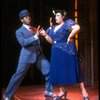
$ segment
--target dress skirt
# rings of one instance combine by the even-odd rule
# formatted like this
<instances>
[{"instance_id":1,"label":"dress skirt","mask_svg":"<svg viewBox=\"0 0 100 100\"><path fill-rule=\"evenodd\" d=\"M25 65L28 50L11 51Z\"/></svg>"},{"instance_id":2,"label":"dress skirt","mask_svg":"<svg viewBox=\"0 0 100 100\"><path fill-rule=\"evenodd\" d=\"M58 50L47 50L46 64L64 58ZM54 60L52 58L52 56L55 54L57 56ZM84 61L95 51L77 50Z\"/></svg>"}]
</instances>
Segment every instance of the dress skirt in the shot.
<instances>
[{"instance_id":1,"label":"dress skirt","mask_svg":"<svg viewBox=\"0 0 100 100\"><path fill-rule=\"evenodd\" d=\"M76 54L71 54L67 52L64 51L55 45L52 45L51 51L51 55L50 68L50 83L55 84L64 85L68 84L66 85L71 85L82 82L83 80L83 78L81 74L79 63L77 53L76 48L74 44L70 44L73 45L74 53Z\"/></svg>"}]
</instances>

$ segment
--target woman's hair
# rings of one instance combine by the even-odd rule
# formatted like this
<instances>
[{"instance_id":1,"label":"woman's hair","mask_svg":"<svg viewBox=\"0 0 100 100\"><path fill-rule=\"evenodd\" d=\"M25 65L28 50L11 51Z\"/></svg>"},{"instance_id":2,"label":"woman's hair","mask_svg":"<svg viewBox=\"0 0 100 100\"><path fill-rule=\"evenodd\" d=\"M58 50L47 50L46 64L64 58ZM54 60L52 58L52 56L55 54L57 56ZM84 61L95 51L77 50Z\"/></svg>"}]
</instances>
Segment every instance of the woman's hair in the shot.
<instances>
[{"instance_id":1,"label":"woman's hair","mask_svg":"<svg viewBox=\"0 0 100 100\"><path fill-rule=\"evenodd\" d=\"M67 18L67 12L64 10L54 10L52 11L55 16L57 14L55 13L60 13L63 17L64 15L64 20L68 19Z\"/></svg>"}]
</instances>

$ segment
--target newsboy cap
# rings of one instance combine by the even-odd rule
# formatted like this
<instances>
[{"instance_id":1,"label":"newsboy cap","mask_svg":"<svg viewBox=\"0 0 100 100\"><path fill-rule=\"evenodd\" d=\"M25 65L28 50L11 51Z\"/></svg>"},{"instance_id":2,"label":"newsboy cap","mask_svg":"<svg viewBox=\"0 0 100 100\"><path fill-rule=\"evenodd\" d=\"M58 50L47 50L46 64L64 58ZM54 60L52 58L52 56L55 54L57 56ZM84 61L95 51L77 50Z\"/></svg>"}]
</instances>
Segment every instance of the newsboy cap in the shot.
<instances>
[{"instance_id":1,"label":"newsboy cap","mask_svg":"<svg viewBox=\"0 0 100 100\"><path fill-rule=\"evenodd\" d=\"M19 17L20 19L24 17L25 16L29 15L30 14L28 10L26 9L19 12Z\"/></svg>"}]
</instances>

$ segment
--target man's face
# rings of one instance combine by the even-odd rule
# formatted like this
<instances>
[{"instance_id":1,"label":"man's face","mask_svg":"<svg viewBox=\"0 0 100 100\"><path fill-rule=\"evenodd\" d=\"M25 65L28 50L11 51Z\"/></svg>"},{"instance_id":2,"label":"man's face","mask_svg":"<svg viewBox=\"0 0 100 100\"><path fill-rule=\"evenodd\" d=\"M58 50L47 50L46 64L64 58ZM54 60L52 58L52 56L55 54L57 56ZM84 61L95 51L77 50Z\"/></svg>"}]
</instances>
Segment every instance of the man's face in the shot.
<instances>
[{"instance_id":1,"label":"man's face","mask_svg":"<svg viewBox=\"0 0 100 100\"><path fill-rule=\"evenodd\" d=\"M31 19L30 15L26 15L28 16L24 16L21 20L22 23L28 25L32 24L31 23Z\"/></svg>"}]
</instances>

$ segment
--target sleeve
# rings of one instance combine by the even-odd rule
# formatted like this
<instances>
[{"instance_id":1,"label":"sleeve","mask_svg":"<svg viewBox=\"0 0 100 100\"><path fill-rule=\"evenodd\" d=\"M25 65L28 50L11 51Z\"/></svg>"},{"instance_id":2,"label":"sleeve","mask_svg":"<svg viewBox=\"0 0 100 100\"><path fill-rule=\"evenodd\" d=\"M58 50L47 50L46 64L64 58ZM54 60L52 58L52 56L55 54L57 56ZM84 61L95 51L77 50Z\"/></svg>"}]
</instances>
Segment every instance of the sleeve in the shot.
<instances>
[{"instance_id":1,"label":"sleeve","mask_svg":"<svg viewBox=\"0 0 100 100\"><path fill-rule=\"evenodd\" d=\"M51 27L50 27L46 29L46 32L49 36L50 34Z\"/></svg>"},{"instance_id":2,"label":"sleeve","mask_svg":"<svg viewBox=\"0 0 100 100\"><path fill-rule=\"evenodd\" d=\"M26 39L23 35L22 32L18 31L16 31L16 35L17 39L21 46L29 46L33 44L33 42L37 41L38 39L33 36L29 38Z\"/></svg>"},{"instance_id":3,"label":"sleeve","mask_svg":"<svg viewBox=\"0 0 100 100\"><path fill-rule=\"evenodd\" d=\"M49 35L52 40L54 36L53 33L52 35L54 26L50 27L46 30L46 31L48 35Z\"/></svg>"},{"instance_id":4,"label":"sleeve","mask_svg":"<svg viewBox=\"0 0 100 100\"><path fill-rule=\"evenodd\" d=\"M76 25L77 24L74 20L70 19L69 19L65 21L65 28L66 26L67 30L70 30L72 26Z\"/></svg>"}]
</instances>

